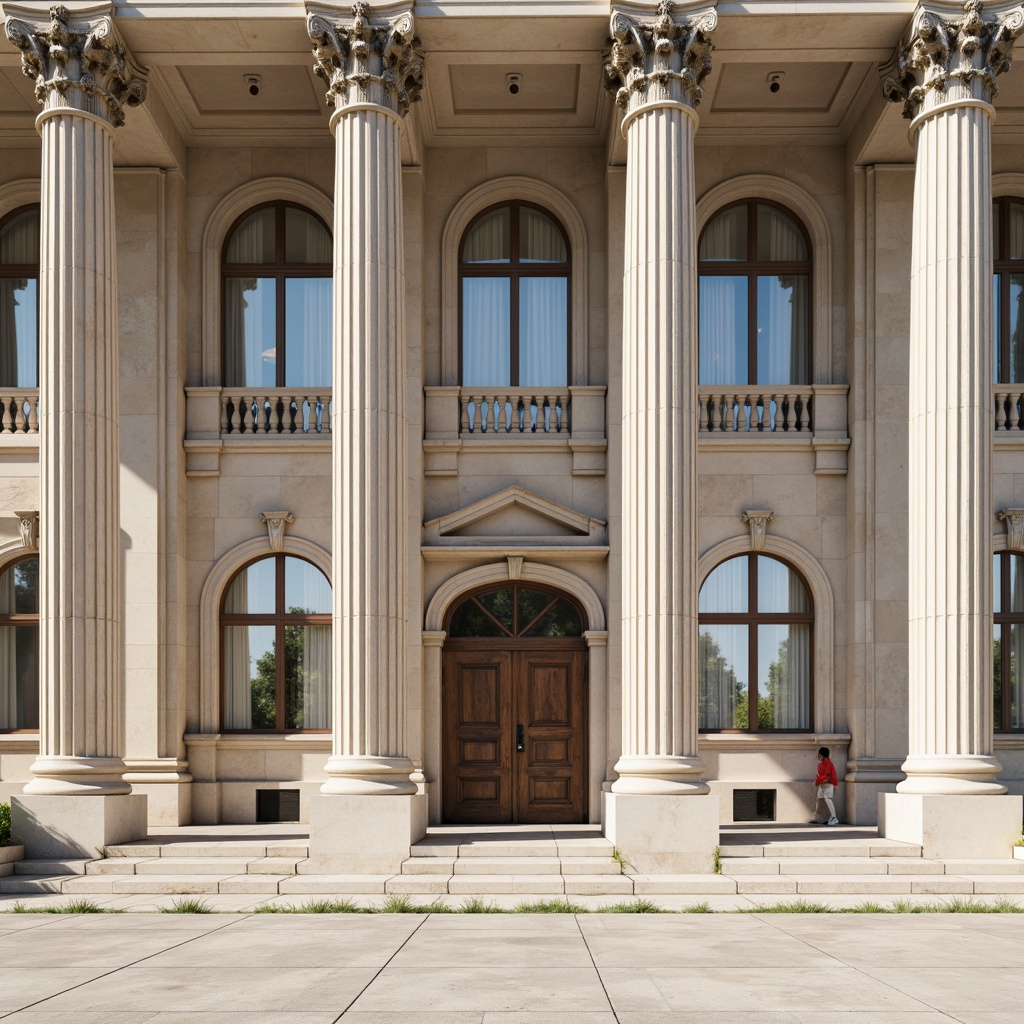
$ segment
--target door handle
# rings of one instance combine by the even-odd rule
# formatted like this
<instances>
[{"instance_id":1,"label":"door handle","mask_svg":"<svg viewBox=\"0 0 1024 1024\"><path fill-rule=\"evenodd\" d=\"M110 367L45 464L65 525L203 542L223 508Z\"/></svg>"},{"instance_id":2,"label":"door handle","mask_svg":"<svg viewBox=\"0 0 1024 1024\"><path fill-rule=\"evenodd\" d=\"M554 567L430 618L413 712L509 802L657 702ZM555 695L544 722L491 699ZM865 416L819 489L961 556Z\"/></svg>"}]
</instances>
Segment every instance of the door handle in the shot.
<instances>
[{"instance_id":1,"label":"door handle","mask_svg":"<svg viewBox=\"0 0 1024 1024\"><path fill-rule=\"evenodd\" d=\"M522 724L518 724L516 731L516 748L517 752L523 752L525 748L524 729Z\"/></svg>"}]
</instances>

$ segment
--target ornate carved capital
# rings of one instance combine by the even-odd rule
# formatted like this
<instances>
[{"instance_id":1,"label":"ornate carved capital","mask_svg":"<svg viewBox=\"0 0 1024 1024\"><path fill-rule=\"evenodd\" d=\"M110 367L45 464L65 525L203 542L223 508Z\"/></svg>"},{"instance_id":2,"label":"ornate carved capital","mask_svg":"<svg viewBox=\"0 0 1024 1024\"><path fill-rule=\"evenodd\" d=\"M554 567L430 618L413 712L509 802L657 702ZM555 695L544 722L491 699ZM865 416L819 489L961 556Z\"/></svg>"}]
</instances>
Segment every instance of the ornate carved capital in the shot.
<instances>
[{"instance_id":1,"label":"ornate carved capital","mask_svg":"<svg viewBox=\"0 0 1024 1024\"><path fill-rule=\"evenodd\" d=\"M660 0L655 11L646 4L614 4L609 28L613 41L611 55L604 68L606 88L615 92L617 104L627 111L651 102L677 102L696 108L702 96L702 83L711 70L712 34L718 24L714 3L675 3L670 0ZM642 11L656 16L651 20L639 20ZM676 21L676 11L683 16Z\"/></svg>"},{"instance_id":2,"label":"ornate carved capital","mask_svg":"<svg viewBox=\"0 0 1024 1024\"><path fill-rule=\"evenodd\" d=\"M997 518L1006 523L1006 546L1008 550L1024 551L1024 509L1014 508L1006 508L999 512Z\"/></svg>"},{"instance_id":3,"label":"ornate carved capital","mask_svg":"<svg viewBox=\"0 0 1024 1024\"><path fill-rule=\"evenodd\" d=\"M295 522L295 517L289 512L285 511L263 512L260 519L267 527L270 546L273 551L282 552L286 525Z\"/></svg>"},{"instance_id":4,"label":"ornate carved capital","mask_svg":"<svg viewBox=\"0 0 1024 1024\"><path fill-rule=\"evenodd\" d=\"M984 0L968 0L962 5L944 0L930 0L918 8L907 37L902 41L892 62L881 69L884 93L889 100L904 103L904 117L913 120L927 105L940 106L945 100L976 100L990 102L998 90L995 78L1010 69L1014 42L1024 30L1024 7L999 5L1002 9L991 18L984 17Z\"/></svg>"},{"instance_id":5,"label":"ornate carved capital","mask_svg":"<svg viewBox=\"0 0 1024 1024\"><path fill-rule=\"evenodd\" d=\"M146 97L148 71L135 63L120 38L112 17L113 5L109 3L73 12L62 6L50 7L48 21L40 20L38 12L5 4L7 38L22 51L22 68L25 75L35 80L35 96L45 110L80 110L100 117L116 128L124 124L124 107L139 106Z\"/></svg>"},{"instance_id":6,"label":"ornate carved capital","mask_svg":"<svg viewBox=\"0 0 1024 1024\"><path fill-rule=\"evenodd\" d=\"M408 3L379 6L374 12L366 2L357 2L351 8L351 18L344 18L341 8L307 4L307 28L313 47L315 73L327 83L327 104L339 110L357 104L371 104L385 107L404 116L411 104L420 98L423 84L423 57L415 49L413 14Z\"/></svg>"},{"instance_id":7,"label":"ornate carved capital","mask_svg":"<svg viewBox=\"0 0 1024 1024\"><path fill-rule=\"evenodd\" d=\"M754 509L745 511L742 516L742 522L749 524L751 548L752 552L764 550L767 533L768 524L773 518L773 512L769 510Z\"/></svg>"},{"instance_id":8,"label":"ornate carved capital","mask_svg":"<svg viewBox=\"0 0 1024 1024\"><path fill-rule=\"evenodd\" d=\"M39 511L14 512L19 521L19 530L22 546L29 550L36 550L38 546Z\"/></svg>"}]
</instances>

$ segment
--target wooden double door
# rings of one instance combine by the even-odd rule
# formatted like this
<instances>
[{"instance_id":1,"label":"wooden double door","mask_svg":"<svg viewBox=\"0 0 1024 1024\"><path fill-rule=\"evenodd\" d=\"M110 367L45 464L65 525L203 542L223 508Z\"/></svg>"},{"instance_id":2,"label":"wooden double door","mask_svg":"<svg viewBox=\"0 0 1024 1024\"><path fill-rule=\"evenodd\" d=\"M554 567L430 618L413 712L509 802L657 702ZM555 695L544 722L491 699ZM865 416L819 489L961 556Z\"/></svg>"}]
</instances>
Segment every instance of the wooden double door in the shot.
<instances>
[{"instance_id":1,"label":"wooden double door","mask_svg":"<svg viewBox=\"0 0 1024 1024\"><path fill-rule=\"evenodd\" d=\"M583 641L561 640L511 646L485 640L459 640L445 647L443 666L442 812L445 823L585 823L587 811L587 728L586 649Z\"/></svg>"}]
</instances>

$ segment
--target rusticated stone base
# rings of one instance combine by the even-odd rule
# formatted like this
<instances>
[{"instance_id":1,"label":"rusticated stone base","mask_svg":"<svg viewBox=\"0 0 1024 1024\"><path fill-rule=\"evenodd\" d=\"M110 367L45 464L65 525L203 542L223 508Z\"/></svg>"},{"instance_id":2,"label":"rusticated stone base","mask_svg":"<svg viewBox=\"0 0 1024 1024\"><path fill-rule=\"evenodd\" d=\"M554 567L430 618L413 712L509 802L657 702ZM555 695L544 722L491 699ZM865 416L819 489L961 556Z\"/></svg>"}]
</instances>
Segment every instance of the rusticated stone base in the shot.
<instances>
[{"instance_id":1,"label":"rusticated stone base","mask_svg":"<svg viewBox=\"0 0 1024 1024\"><path fill-rule=\"evenodd\" d=\"M26 847L26 857L46 859L97 858L103 856L106 846L140 839L147 836L147 797L139 794L105 796L91 795L22 795L11 798L12 836Z\"/></svg>"},{"instance_id":2,"label":"rusticated stone base","mask_svg":"<svg viewBox=\"0 0 1024 1024\"><path fill-rule=\"evenodd\" d=\"M352 795L318 794L310 798L310 870L314 873L365 875L399 873L403 862L410 857L410 847L427 833L427 797L423 795Z\"/></svg>"},{"instance_id":3,"label":"rusticated stone base","mask_svg":"<svg viewBox=\"0 0 1024 1024\"><path fill-rule=\"evenodd\" d=\"M714 851L719 843L719 801L716 795L649 795L606 792L604 796L604 833L628 865L628 871L642 875L712 873L714 865Z\"/></svg>"},{"instance_id":4,"label":"rusticated stone base","mask_svg":"<svg viewBox=\"0 0 1024 1024\"><path fill-rule=\"evenodd\" d=\"M885 793L879 795L878 822L880 835L886 838L920 845L926 859L968 859L1011 858L1014 844L1021 836L1024 799L1020 796L995 795L970 796Z\"/></svg>"}]
</instances>

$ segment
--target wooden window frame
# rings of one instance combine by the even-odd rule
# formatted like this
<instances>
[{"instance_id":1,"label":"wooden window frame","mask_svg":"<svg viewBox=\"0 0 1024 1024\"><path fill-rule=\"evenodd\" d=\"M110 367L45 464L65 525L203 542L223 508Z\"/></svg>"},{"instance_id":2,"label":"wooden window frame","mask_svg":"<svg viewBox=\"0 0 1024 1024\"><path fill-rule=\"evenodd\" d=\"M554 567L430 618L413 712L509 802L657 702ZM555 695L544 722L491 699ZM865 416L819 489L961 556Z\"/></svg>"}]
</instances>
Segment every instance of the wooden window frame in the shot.
<instances>
[{"instance_id":1,"label":"wooden window frame","mask_svg":"<svg viewBox=\"0 0 1024 1024\"><path fill-rule=\"evenodd\" d=\"M463 309L463 281L469 278L508 279L510 283L509 307L510 323L509 343L510 347L510 382L506 384L491 383L471 386L485 388L520 387L519 376L519 283L522 278L542 277L566 279L566 375L564 384L550 385L555 388L567 388L572 378L572 250L567 232L558 217L540 205L522 200L512 200L491 205L477 213L468 224L459 242L457 267L458 275L458 377L461 385L463 378ZM520 236L518 212L522 208L534 209L555 224L563 239L567 256L565 263L522 263L519 258ZM463 262L464 245L475 227L483 219L501 209L509 209L510 228L509 261L504 263Z\"/></svg>"},{"instance_id":2,"label":"wooden window frame","mask_svg":"<svg viewBox=\"0 0 1024 1024\"><path fill-rule=\"evenodd\" d=\"M17 627L34 627L36 631L36 649L39 650L39 575L37 569L37 578L36 601L37 609L35 613L0 613L0 627L6 626ZM14 570L16 566L32 560L39 561L39 554L35 552L29 552L0 566L0 576ZM36 735L40 732L40 726L26 728L0 729L1 735L24 734ZM37 655L37 692L41 686L41 680L39 676L39 660ZM19 682L15 680L14 684L16 688Z\"/></svg>"},{"instance_id":3,"label":"wooden window frame","mask_svg":"<svg viewBox=\"0 0 1024 1024\"><path fill-rule=\"evenodd\" d=\"M272 200L251 207L234 220L226 234L221 253L221 352L222 380L226 387L228 298L225 285L230 278L272 278L275 282L275 388L285 388L286 360L285 339L286 323L285 300L286 284L289 279L331 279L333 275L333 263L303 264L285 262L285 211L290 208L298 210L317 220L326 230L333 243L333 232L318 214L300 203L284 200ZM268 208L275 208L275 258L273 263L245 264L227 262L227 253L234 234L241 224L254 214ZM233 387L246 387L258 389L259 385L229 385Z\"/></svg>"},{"instance_id":4,"label":"wooden window frame","mask_svg":"<svg viewBox=\"0 0 1024 1024\"><path fill-rule=\"evenodd\" d=\"M814 632L815 615L813 594L804 576L788 562L772 554L762 551L736 555L717 564L711 573L721 565L740 559L747 560L747 613L698 613L698 634L702 625L746 625L748 630L748 728L699 729L702 734L736 733L764 733L768 734L813 732L815 683L814 676L815 655ZM789 728L761 729L758 722L758 627L764 625L788 625L805 624L810 627L808 658L808 727L801 729ZM810 612L761 613L757 611L757 585L758 559L763 557L778 562L796 575L803 586L810 606Z\"/></svg>"},{"instance_id":5,"label":"wooden window frame","mask_svg":"<svg viewBox=\"0 0 1024 1024\"><path fill-rule=\"evenodd\" d=\"M333 613L318 613L302 615L288 614L285 610L285 559L290 558L305 562L323 576L322 570L313 563L295 554L285 552L268 555L261 555L248 561L234 573L224 590L219 606L219 639L220 659L219 670L221 723L226 719L224 658L225 652L225 626L274 626L275 653L285 651L285 627L307 625L333 625ZM274 613L226 613L224 607L229 593L236 579L254 564L271 559L275 561ZM285 662L284 657L275 657L275 727L271 729L244 729L222 728L224 733L259 734L330 734L332 729L294 729L285 727L285 699L286 695ZM331 679L332 688L336 683Z\"/></svg>"},{"instance_id":6,"label":"wooden window frame","mask_svg":"<svg viewBox=\"0 0 1024 1024\"><path fill-rule=\"evenodd\" d=\"M38 262L34 264L0 264L0 279L33 279L36 283L36 336L35 340L36 362L36 382L38 387L39 375L39 335L40 313L39 309L40 293L39 285L40 271L40 266ZM18 207L12 210L0 219L0 236L9 223L28 212L34 211L41 222L41 205L37 203L29 203ZM15 385L6 385L11 388Z\"/></svg>"},{"instance_id":7,"label":"wooden window frame","mask_svg":"<svg viewBox=\"0 0 1024 1024\"><path fill-rule=\"evenodd\" d=\"M993 644L998 635L1001 644L1000 685L1001 689L999 707L1001 723L997 728L993 719L994 732L1018 735L1024 732L1024 727L1017 729L1008 728L1005 724L1011 720L1011 704L1009 659L1001 655L1004 648L1002 626L1017 625L1024 627L1024 612L1009 612L1011 594L1010 583L1010 559L1015 556L1019 557L1022 553L1011 550L996 552L995 558L998 568L994 567L998 577L1001 611L993 613ZM993 715L996 709L995 681L993 672Z\"/></svg>"},{"instance_id":8,"label":"wooden window frame","mask_svg":"<svg viewBox=\"0 0 1024 1024\"><path fill-rule=\"evenodd\" d=\"M1017 383L1010 380L1009 366L1010 360L1010 342L1012 321L1011 310L1011 280L1013 276L1024 277L1024 259L1010 259L1008 254L1010 250L1010 211L1013 204L1024 206L1024 199L1016 196L1003 196L993 199L993 219L999 223L999 251L993 254L993 276L999 276L998 324L994 325L998 329L999 348L994 367L994 383ZM1024 364L1020 373L1024 378Z\"/></svg>"},{"instance_id":9,"label":"wooden window frame","mask_svg":"<svg viewBox=\"0 0 1024 1024\"><path fill-rule=\"evenodd\" d=\"M737 382L728 382L738 386L773 386L771 382L759 382L757 370L757 278L767 276L805 276L807 280L807 381L778 384L779 387L798 386L810 386L814 379L813 296L813 249L810 236L800 217L783 204L768 199L746 198L726 205L717 210L704 227L698 240L698 280L703 277L747 277L747 383L742 385ZM771 207L783 213L795 224L804 240L808 257L805 261L762 261L757 258L757 206ZM705 232L722 214L739 207L747 207L747 260L699 260L699 251Z\"/></svg>"},{"instance_id":10,"label":"wooden window frame","mask_svg":"<svg viewBox=\"0 0 1024 1024\"><path fill-rule=\"evenodd\" d=\"M466 592L450 605L445 615L443 628L446 634L445 648L464 644L500 647L523 645L527 646L548 645L577 647L586 644L584 635L588 628L588 619L584 608L573 596L548 585L519 580L509 580L498 583L492 582ZM581 632L580 637L550 637L526 635L527 631L550 610L559 599L573 606L580 618ZM493 637L471 637L452 635L451 622L458 610L468 601L473 601L482 612L502 631L502 635ZM513 611L516 633L509 633L504 626L477 598L482 595L507 589L513 590ZM551 599L538 614L520 628L518 621L518 601L516 593L520 589L531 590L549 595Z\"/></svg>"}]
</instances>

